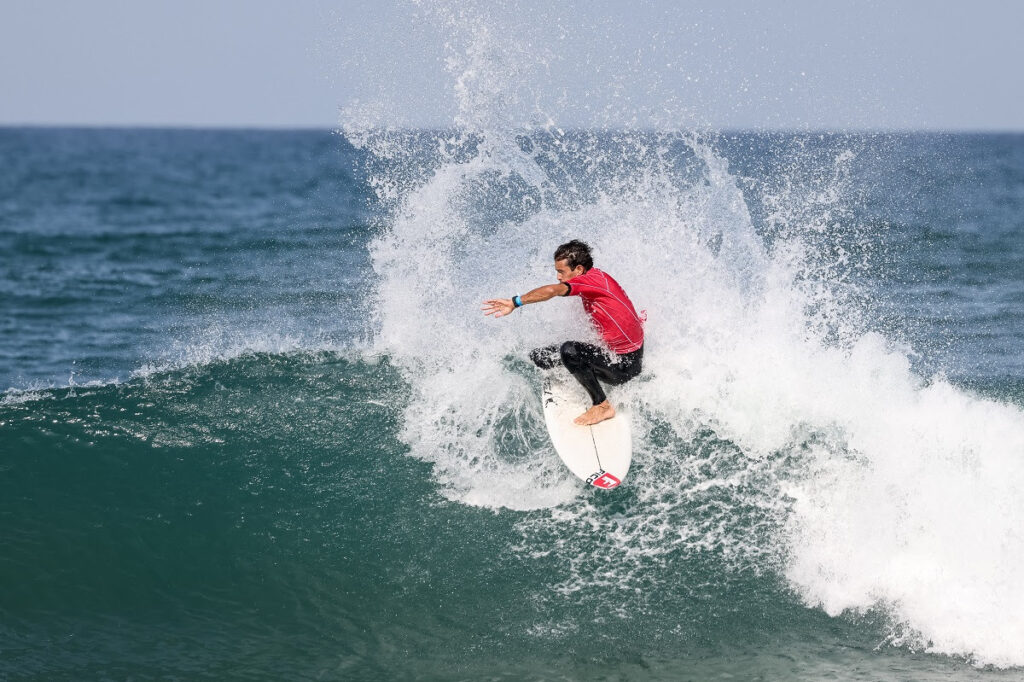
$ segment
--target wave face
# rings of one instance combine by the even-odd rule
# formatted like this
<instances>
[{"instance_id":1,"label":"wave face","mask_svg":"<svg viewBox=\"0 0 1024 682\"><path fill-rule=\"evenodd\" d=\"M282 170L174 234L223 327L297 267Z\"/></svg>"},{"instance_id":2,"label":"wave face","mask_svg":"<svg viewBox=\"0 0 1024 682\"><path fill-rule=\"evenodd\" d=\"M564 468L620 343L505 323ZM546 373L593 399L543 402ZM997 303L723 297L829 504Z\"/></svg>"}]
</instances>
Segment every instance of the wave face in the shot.
<instances>
[{"instance_id":1,"label":"wave face","mask_svg":"<svg viewBox=\"0 0 1024 682\"><path fill-rule=\"evenodd\" d=\"M310 132L0 130L0 251L0 381L0 679L713 679L987 679L1019 676L1022 665L1020 497L1024 440L1021 285L1024 140L1021 136L715 133L668 100L657 117L635 110L636 125L559 126L558 96L544 77L557 45L535 46L482 11L430 4L422 26L444 37L455 114L445 130L412 130L391 125L373 104L345 111L342 136ZM557 460L542 425L539 372L525 358L532 347L591 334L575 300L554 300L494 321L481 315L480 302L553 281L552 250L570 238L583 238L648 316L645 373L610 395L634 415L635 457L627 483L611 493L584 488Z\"/></svg>"}]
</instances>

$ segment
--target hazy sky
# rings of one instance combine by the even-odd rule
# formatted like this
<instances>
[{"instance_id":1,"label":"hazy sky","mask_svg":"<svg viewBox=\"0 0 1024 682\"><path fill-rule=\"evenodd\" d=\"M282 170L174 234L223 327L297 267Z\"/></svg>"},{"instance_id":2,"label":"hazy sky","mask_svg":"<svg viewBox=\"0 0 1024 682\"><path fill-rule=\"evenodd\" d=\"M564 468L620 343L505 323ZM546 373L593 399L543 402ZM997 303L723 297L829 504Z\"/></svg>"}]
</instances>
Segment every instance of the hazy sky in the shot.
<instances>
[{"instance_id":1,"label":"hazy sky","mask_svg":"<svg viewBox=\"0 0 1024 682\"><path fill-rule=\"evenodd\" d=\"M476 66L516 72L483 85L506 90L510 119L527 120L539 110L567 126L601 122L661 120L684 115L685 122L732 128L1024 129L1024 39L1024 2L841 2L611 1L605 0L468 2L327 0L0 0L0 124L177 125L335 127L340 108L366 110L411 125L447 125L458 112L457 86L480 87ZM491 51L482 61L462 63L486 33Z\"/></svg>"}]
</instances>

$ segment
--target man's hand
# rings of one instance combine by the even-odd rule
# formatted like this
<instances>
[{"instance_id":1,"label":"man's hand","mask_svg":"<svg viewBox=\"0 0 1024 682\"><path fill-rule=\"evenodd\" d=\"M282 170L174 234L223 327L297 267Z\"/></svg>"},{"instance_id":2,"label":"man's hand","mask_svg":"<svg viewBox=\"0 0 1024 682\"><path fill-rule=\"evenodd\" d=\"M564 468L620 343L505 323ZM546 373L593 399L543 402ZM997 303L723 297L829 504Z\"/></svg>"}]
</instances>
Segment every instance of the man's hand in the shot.
<instances>
[{"instance_id":1,"label":"man's hand","mask_svg":"<svg viewBox=\"0 0 1024 682\"><path fill-rule=\"evenodd\" d=\"M485 301L484 306L480 309L488 316L492 315L496 318L500 318L509 314L515 310L515 306L512 299L494 299Z\"/></svg>"}]
</instances>

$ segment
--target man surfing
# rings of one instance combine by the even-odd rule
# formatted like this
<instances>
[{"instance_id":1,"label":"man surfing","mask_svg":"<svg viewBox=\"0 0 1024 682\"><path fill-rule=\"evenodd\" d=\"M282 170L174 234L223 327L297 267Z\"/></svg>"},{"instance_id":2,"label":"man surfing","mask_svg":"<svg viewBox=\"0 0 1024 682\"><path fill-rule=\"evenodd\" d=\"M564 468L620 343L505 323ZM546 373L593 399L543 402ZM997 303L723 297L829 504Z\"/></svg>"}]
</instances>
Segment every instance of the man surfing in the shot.
<instances>
[{"instance_id":1,"label":"man surfing","mask_svg":"<svg viewBox=\"0 0 1024 682\"><path fill-rule=\"evenodd\" d=\"M615 410L608 400L601 385L601 381L613 385L621 385L641 373L644 341L643 321L622 288L611 276L594 267L589 246L581 241L573 240L558 247L554 255L554 263L559 283L540 287L510 299L494 299L485 301L482 309L487 316L502 317L525 305L545 301L557 296L580 296L584 309L608 348L577 341L567 341L561 345L535 349L530 354L531 360L540 368L549 369L561 362L586 390L594 405L573 421L579 425L591 425L615 417Z\"/></svg>"}]
</instances>

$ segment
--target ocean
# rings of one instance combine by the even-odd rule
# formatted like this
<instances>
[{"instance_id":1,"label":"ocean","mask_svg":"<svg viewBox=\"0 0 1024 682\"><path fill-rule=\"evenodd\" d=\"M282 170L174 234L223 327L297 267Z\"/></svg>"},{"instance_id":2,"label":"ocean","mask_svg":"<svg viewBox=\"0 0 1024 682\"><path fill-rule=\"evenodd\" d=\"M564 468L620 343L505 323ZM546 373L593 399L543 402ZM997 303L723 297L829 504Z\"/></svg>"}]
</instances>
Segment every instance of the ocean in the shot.
<instances>
[{"instance_id":1,"label":"ocean","mask_svg":"<svg viewBox=\"0 0 1024 682\"><path fill-rule=\"evenodd\" d=\"M463 124L440 130L358 127L325 131L0 128L0 678L12 680L1019 680L1024 670L1024 134L800 133L536 126L512 130ZM588 490L561 465L548 442L539 400L541 377L525 356L534 346L591 334L575 300L556 299L495 321L480 314L480 301L554 282L553 249L570 238L581 238L648 316L644 374L610 394L633 414L634 460L628 479L615 491Z\"/></svg>"}]
</instances>

